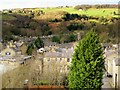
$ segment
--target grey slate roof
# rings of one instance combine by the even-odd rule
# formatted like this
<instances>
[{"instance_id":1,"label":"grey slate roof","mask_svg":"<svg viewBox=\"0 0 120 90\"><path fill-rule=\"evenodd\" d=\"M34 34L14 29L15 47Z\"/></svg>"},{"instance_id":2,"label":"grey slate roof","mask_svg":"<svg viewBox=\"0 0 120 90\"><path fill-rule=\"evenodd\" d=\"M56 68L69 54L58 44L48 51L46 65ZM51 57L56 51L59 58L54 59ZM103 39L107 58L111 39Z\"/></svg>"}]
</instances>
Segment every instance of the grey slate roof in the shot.
<instances>
[{"instance_id":1,"label":"grey slate roof","mask_svg":"<svg viewBox=\"0 0 120 90\"><path fill-rule=\"evenodd\" d=\"M71 58L73 54L73 51L75 51L71 49L65 50L67 49L62 49L61 51L51 52L53 51L47 52L46 52L44 56L46 59L46 57L51 58ZM66 53L66 51L67 51L67 52Z\"/></svg>"}]
</instances>

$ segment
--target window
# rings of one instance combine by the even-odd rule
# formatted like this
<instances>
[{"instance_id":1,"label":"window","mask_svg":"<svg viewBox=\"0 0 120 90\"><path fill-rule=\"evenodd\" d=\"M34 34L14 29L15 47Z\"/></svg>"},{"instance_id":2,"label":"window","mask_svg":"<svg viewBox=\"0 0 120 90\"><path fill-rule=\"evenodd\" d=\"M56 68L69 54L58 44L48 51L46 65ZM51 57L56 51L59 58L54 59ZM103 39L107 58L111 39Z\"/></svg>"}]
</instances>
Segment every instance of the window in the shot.
<instances>
[{"instance_id":1,"label":"window","mask_svg":"<svg viewBox=\"0 0 120 90\"><path fill-rule=\"evenodd\" d=\"M71 69L69 68L71 67L67 66L67 70Z\"/></svg>"},{"instance_id":2,"label":"window","mask_svg":"<svg viewBox=\"0 0 120 90\"><path fill-rule=\"evenodd\" d=\"M11 53L9 52L4 53L7 55L11 55Z\"/></svg>"},{"instance_id":3,"label":"window","mask_svg":"<svg viewBox=\"0 0 120 90\"><path fill-rule=\"evenodd\" d=\"M62 60L62 58L60 58L60 63Z\"/></svg>"},{"instance_id":4,"label":"window","mask_svg":"<svg viewBox=\"0 0 120 90\"><path fill-rule=\"evenodd\" d=\"M67 62L70 62L70 58L67 58Z\"/></svg>"}]
</instances>

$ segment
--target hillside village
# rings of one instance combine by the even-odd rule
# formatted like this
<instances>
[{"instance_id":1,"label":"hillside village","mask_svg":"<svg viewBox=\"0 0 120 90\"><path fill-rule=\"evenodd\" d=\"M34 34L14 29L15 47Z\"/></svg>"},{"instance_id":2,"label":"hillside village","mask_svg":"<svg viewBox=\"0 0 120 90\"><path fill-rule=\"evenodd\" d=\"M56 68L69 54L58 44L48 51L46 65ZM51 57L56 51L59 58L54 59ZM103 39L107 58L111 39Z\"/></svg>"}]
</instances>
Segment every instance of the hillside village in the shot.
<instances>
[{"instance_id":1,"label":"hillside village","mask_svg":"<svg viewBox=\"0 0 120 90\"><path fill-rule=\"evenodd\" d=\"M24 75L26 76L28 75L30 76L24 78L20 76L21 80L18 82L22 82L26 79L28 79L30 85L39 85L43 84L58 85L67 85L67 83L64 79L68 73L69 71L69 66L72 59L72 56L74 52L74 50L77 44L77 42L69 43L58 44L54 42L49 42L48 44L48 40L44 47L34 51L35 52L31 55L27 55L26 53L27 47L27 42L20 40L15 42L11 41L8 43L4 45L2 45L2 47L0 55L0 64L2 64L6 66L11 66L5 70L9 71L7 72L5 71L4 70L3 83L4 83L3 85L4 89L6 87L23 87L24 83L19 84L15 86L14 86L15 82L16 81L9 81L8 83L8 79L6 82L7 77L12 78L11 74L14 73L17 73L13 76L17 78L16 74ZM111 45L106 43L102 43L102 45L104 49L105 55L104 53L105 61L105 76L104 76L107 81L103 81L106 83L104 84L109 84L107 88L111 87L115 88L116 87L120 87L119 80L120 77L119 76L120 70L119 72L120 65L119 48L117 44L115 44ZM30 68L28 73L25 72L27 71L23 71L22 68L27 68L25 67ZM17 69L19 69L22 71L17 71ZM13 73L9 73L7 76L7 74L8 72L11 72ZM35 75L38 75L38 77L33 76ZM16 80L17 81L14 77L12 80ZM32 73L32 75L31 75L28 74ZM47 73L49 73L49 77L48 75ZM11 86L11 82L13 85ZM30 66L31 64L32 66L32 67ZM103 86L104 88L104 85Z\"/></svg>"},{"instance_id":2,"label":"hillside village","mask_svg":"<svg viewBox=\"0 0 120 90\"><path fill-rule=\"evenodd\" d=\"M102 88L111 88L120 89L120 74L119 76L120 70L120 49L118 28L116 26L119 22L117 7L119 5L79 5L74 7L67 6L63 7L62 6L53 8L27 8L19 9L21 8L15 9L5 9L2 11L0 13L3 17L2 24L3 24L2 36L0 44L0 76L3 80L0 80L0 89L3 88L38 88L42 86L52 87L57 86L57 88L68 88L68 84L67 77L70 70L70 66L72 62L73 55L77 46L78 46L78 42L82 40L88 31L89 32L92 28L97 33L100 38L101 45L104 52L105 63L103 81L102 79L103 84ZM94 11L95 13L90 14Z\"/></svg>"}]
</instances>

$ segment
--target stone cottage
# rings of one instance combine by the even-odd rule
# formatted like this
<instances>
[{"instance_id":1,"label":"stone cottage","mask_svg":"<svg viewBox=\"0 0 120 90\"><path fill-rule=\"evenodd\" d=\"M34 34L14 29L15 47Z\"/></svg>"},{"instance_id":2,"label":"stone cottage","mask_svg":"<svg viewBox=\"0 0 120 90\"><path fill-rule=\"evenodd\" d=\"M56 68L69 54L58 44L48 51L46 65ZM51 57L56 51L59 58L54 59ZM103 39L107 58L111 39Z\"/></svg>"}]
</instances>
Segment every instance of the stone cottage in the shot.
<instances>
[{"instance_id":1,"label":"stone cottage","mask_svg":"<svg viewBox=\"0 0 120 90\"><path fill-rule=\"evenodd\" d=\"M9 47L9 46L8 44L7 48L2 50L1 52L1 56L8 57L12 57L16 55L15 51Z\"/></svg>"},{"instance_id":2,"label":"stone cottage","mask_svg":"<svg viewBox=\"0 0 120 90\"><path fill-rule=\"evenodd\" d=\"M119 88L118 90L120 89L120 75L119 76L120 72L120 58L118 52L118 51L110 49L111 50L108 50L105 52L106 54L105 64L107 73L108 73L108 78L110 78L110 83L113 88Z\"/></svg>"},{"instance_id":3,"label":"stone cottage","mask_svg":"<svg viewBox=\"0 0 120 90\"><path fill-rule=\"evenodd\" d=\"M118 88L120 90L120 57L113 60L113 65L112 69L113 67L113 71L112 76L113 74L112 83L113 87Z\"/></svg>"}]
</instances>

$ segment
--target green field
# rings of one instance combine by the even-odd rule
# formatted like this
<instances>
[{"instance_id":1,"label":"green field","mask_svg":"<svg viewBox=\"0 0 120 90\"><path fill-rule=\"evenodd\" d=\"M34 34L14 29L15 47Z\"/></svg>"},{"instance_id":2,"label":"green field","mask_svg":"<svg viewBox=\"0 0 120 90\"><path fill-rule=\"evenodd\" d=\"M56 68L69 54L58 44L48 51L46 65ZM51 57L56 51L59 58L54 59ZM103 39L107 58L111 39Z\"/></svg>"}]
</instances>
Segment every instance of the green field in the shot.
<instances>
[{"instance_id":1,"label":"green field","mask_svg":"<svg viewBox=\"0 0 120 90\"><path fill-rule=\"evenodd\" d=\"M92 16L103 17L101 16L109 18L110 17L118 17L118 15L114 15L114 12L118 14L118 9L116 8L103 8L101 9L91 8L87 10L79 10L75 9L72 7L64 7L62 8L41 8L43 9L39 8L33 9L32 8L29 10L36 10L34 11L41 10L42 10L46 13L50 13L50 16L51 14L54 18L54 13L61 11L67 12L71 14L76 14L83 15ZM17 19L11 15L6 14L2 14L2 16L0 13L0 21L1 19L4 20L12 20Z\"/></svg>"},{"instance_id":2,"label":"green field","mask_svg":"<svg viewBox=\"0 0 120 90\"><path fill-rule=\"evenodd\" d=\"M47 8L45 9L41 9L45 12L50 12L63 11L73 14L79 14L83 15L84 13L84 15L93 16L97 16L110 17L116 17L118 16L113 14L114 12L118 13L118 9L116 8L108 8L98 9L92 8L85 11L86 10L77 10L73 8Z\"/></svg>"}]
</instances>

